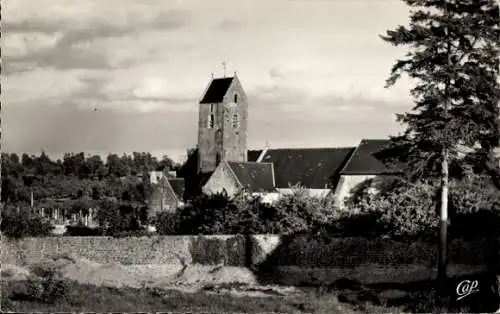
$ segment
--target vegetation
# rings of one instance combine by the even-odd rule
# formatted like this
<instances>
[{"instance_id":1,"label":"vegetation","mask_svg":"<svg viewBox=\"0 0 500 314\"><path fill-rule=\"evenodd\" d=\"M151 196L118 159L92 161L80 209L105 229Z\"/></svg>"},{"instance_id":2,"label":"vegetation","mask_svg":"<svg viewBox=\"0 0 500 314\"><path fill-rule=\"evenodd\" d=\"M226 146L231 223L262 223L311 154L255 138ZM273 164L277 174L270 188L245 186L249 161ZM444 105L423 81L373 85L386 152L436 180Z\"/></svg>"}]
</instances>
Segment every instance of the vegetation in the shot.
<instances>
[{"instance_id":1,"label":"vegetation","mask_svg":"<svg viewBox=\"0 0 500 314\"><path fill-rule=\"evenodd\" d=\"M263 202L259 196L239 195L231 199L226 194L208 195L202 195L176 213L160 215L155 223L157 230L160 234L255 234L259 233L288 234L304 231L331 219L338 211L333 210L333 198L321 199L309 196L305 190L299 188L293 193L280 198L276 203L270 204Z\"/></svg>"},{"instance_id":2,"label":"vegetation","mask_svg":"<svg viewBox=\"0 0 500 314\"><path fill-rule=\"evenodd\" d=\"M392 68L390 77L387 81L387 86L393 85L403 74L407 74L416 84L411 91L415 104L411 111L397 116L399 121L407 128L402 135L393 138L393 150L399 151L396 155L408 165L407 174L411 180L439 178L439 190L440 242L438 273L440 278L446 278L446 250L448 219L449 184L450 176L467 174L471 171L487 173L498 177L498 162L494 162L493 150L500 142L499 115L500 86L497 79L499 71L500 32L499 6L495 0L470 1L466 0L440 1L427 0L403 0L411 7L409 27L400 26L394 30L389 30L382 39L394 45L410 47L406 57L397 61ZM464 159L459 150L460 145L472 149Z\"/></svg>"},{"instance_id":3,"label":"vegetation","mask_svg":"<svg viewBox=\"0 0 500 314\"><path fill-rule=\"evenodd\" d=\"M2 229L7 236L15 237L48 235L51 225L39 216L42 207L47 215L56 209L63 209L65 218L69 219L75 214L87 215L91 208L98 213L96 217L102 230L91 230L82 226L71 228L68 233L73 235L84 234L97 234L114 235L129 231L142 231L141 223L147 220L145 209L146 189L137 176L151 170L175 170L179 166L167 157L159 160L148 153L136 153L120 156L110 153L104 162L99 155L86 157L84 153L74 154L65 154L63 158L56 161L51 160L43 151L39 156L24 154L20 157L16 154L2 154L2 204L6 209L2 214Z\"/></svg>"},{"instance_id":4,"label":"vegetation","mask_svg":"<svg viewBox=\"0 0 500 314\"><path fill-rule=\"evenodd\" d=\"M2 295L1 306L3 311L24 312L75 312L87 309L97 312L105 312L111 309L117 312L156 312L160 311L191 312L272 313L387 313L417 312L440 313L450 310L445 300L436 303L434 296L435 292L427 281L398 287L404 293L400 296L390 296L382 297L374 291L382 289L376 285L366 286L352 280L341 279L331 284L324 284L313 287L300 287L300 295L286 296L277 295L260 297L242 296L235 296L228 294L211 294L212 287L207 287L202 292L188 293L172 290L164 290L156 288L101 287L63 280L49 284L49 280L38 280L31 279L23 281L2 281ZM484 303L484 299L479 302L468 304L458 304L453 308L453 312L490 312L494 305ZM238 284L228 284L225 288L229 290L238 290Z\"/></svg>"},{"instance_id":5,"label":"vegetation","mask_svg":"<svg viewBox=\"0 0 500 314\"><path fill-rule=\"evenodd\" d=\"M1 215L2 218L1 225L2 234L12 238L19 238L29 236L46 236L50 234L53 229L52 225L41 217L35 214L30 210L25 207L19 208L7 207L2 210Z\"/></svg>"},{"instance_id":6,"label":"vegetation","mask_svg":"<svg viewBox=\"0 0 500 314\"><path fill-rule=\"evenodd\" d=\"M62 160L53 161L43 152L38 156L23 154L21 158L16 154L2 154L2 203L9 204L30 203L32 191L35 203L48 207L62 204L66 207L71 207L73 201L85 198L92 200L99 200L109 197L131 202L144 202L144 191L136 176L148 171L157 170L174 170L178 167L168 156L159 161L148 153L135 153L131 156L127 155L119 156L115 154L109 154L105 163L100 156L85 157L84 153L74 154L65 154Z\"/></svg>"},{"instance_id":7,"label":"vegetation","mask_svg":"<svg viewBox=\"0 0 500 314\"><path fill-rule=\"evenodd\" d=\"M75 282L68 282L71 286L63 298L57 298L52 302L47 302L42 299L33 297L22 292L30 285L26 282L7 282L2 285L2 309L20 312L58 312L79 311L87 309L97 312L106 312L112 309L116 312L156 312L160 311L205 312L259 313L265 312L288 313L343 313L344 311L340 306L334 295L330 295L302 297L236 297L229 295L222 295L208 294L204 292L192 293L186 293L147 288L141 289L128 288L124 287L119 289L80 284Z\"/></svg>"},{"instance_id":8,"label":"vegetation","mask_svg":"<svg viewBox=\"0 0 500 314\"><path fill-rule=\"evenodd\" d=\"M366 181L355 189L352 196L346 202L350 208L354 208L357 213L376 216L379 223L386 226L389 235L406 237L421 235L427 237L435 237L438 227L438 212L439 196L436 192L437 183L432 181L412 183L401 179L392 180L377 179ZM452 236L457 237L468 236L471 232L478 236L493 236L497 229L493 224L498 224L496 217L500 215L500 194L494 184L488 176L473 175L460 180L452 180L451 185L452 189L450 195L450 225ZM481 219L482 228L469 228L465 222L465 218L470 219ZM374 187L378 188L378 193L370 193L370 189Z\"/></svg>"},{"instance_id":9,"label":"vegetation","mask_svg":"<svg viewBox=\"0 0 500 314\"><path fill-rule=\"evenodd\" d=\"M333 199L322 199L309 196L305 190L299 188L272 204L263 203L259 197L239 195L231 199L222 194L209 196L203 195L175 214L166 214L159 216L155 223L159 234L293 234L309 232L318 232L339 237L365 236L370 237L413 238L434 239L438 225L436 210L438 206L438 197L435 191L435 183L429 182L410 183L398 178L388 180L368 181L358 187L347 201L347 209L337 207ZM454 188L450 198L451 220L452 237L490 237L497 232L500 215L500 194L488 177L480 176L473 176L469 178L451 182ZM466 222L472 218L484 228L470 228ZM374 193L370 191L376 185L378 192Z\"/></svg>"}]
</instances>

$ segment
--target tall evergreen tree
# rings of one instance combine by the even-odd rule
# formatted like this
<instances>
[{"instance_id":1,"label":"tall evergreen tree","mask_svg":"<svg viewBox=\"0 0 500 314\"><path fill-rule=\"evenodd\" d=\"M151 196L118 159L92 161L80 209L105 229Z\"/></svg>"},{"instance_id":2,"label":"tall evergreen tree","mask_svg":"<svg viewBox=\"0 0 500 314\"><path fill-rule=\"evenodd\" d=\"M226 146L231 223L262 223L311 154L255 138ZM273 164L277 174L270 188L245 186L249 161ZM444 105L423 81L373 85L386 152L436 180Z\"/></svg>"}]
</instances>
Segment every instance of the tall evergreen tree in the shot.
<instances>
[{"instance_id":1,"label":"tall evergreen tree","mask_svg":"<svg viewBox=\"0 0 500 314\"><path fill-rule=\"evenodd\" d=\"M408 166L410 178L422 178L435 177L440 179L440 245L438 261L438 278L446 279L447 252L448 196L450 170L455 165L465 168L467 163L486 165L485 160L490 160L493 156L493 149L499 145L499 112L500 88L498 83L500 42L499 17L498 4L493 0L402 0L411 7L409 26L400 26L393 30L389 30L382 39L396 46L408 46L409 50L405 57L395 62L387 83L388 88L398 81L403 73L408 75L416 84L411 91L415 105L411 111L397 116L397 120L403 124L406 128L403 134L392 138L394 147ZM461 158L461 146L473 149L468 158Z\"/></svg>"}]
</instances>

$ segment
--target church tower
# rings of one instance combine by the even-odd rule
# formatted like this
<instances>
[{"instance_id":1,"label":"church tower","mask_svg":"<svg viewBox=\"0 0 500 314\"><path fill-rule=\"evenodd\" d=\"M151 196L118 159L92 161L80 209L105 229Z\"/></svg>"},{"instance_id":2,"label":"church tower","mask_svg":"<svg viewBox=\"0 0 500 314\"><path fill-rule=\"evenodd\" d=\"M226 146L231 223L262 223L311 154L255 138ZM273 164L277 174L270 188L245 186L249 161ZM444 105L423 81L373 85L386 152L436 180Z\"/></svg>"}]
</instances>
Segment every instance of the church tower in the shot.
<instances>
[{"instance_id":1,"label":"church tower","mask_svg":"<svg viewBox=\"0 0 500 314\"><path fill-rule=\"evenodd\" d=\"M222 160L233 161L247 161L247 136L248 114L248 102L247 97L239 80L235 72L233 77L214 78L213 77L199 103L198 147L198 173L209 173L213 171Z\"/></svg>"}]
</instances>

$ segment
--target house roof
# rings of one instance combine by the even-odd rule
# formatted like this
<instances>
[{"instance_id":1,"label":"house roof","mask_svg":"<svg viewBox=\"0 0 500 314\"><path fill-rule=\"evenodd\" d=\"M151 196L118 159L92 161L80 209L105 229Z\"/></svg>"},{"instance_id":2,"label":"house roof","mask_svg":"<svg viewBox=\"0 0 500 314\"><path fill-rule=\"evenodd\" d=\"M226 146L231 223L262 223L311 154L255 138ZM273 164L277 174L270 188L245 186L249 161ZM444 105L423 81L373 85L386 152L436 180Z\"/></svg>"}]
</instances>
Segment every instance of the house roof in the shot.
<instances>
[{"instance_id":1,"label":"house roof","mask_svg":"<svg viewBox=\"0 0 500 314\"><path fill-rule=\"evenodd\" d=\"M348 147L344 148L320 148L298 149L270 149L266 152L262 162L274 163L275 184L277 188L286 188L298 184L306 188L319 189L323 189L331 186L333 176L339 172L354 149L354 147Z\"/></svg>"},{"instance_id":2,"label":"house roof","mask_svg":"<svg viewBox=\"0 0 500 314\"><path fill-rule=\"evenodd\" d=\"M247 153L247 160L250 162L256 162L258 158L262 152L262 150L248 150Z\"/></svg>"},{"instance_id":3,"label":"house roof","mask_svg":"<svg viewBox=\"0 0 500 314\"><path fill-rule=\"evenodd\" d=\"M233 77L229 77L225 78L221 78L213 79L201 100L199 104L212 103L218 103L222 102L224 97L228 90L233 80Z\"/></svg>"},{"instance_id":4,"label":"house roof","mask_svg":"<svg viewBox=\"0 0 500 314\"><path fill-rule=\"evenodd\" d=\"M363 139L357 147L341 172L342 175L357 175L384 174L392 172L383 164L381 158L377 154L381 152L391 141L387 139Z\"/></svg>"},{"instance_id":5,"label":"house roof","mask_svg":"<svg viewBox=\"0 0 500 314\"><path fill-rule=\"evenodd\" d=\"M184 176L189 172L195 172L197 171L198 161L198 149L195 149L192 154L188 156L188 158L185 163L181 166L177 174L178 177L182 177ZM248 150L247 153L247 160L250 162L256 162L258 158L262 152L262 150Z\"/></svg>"},{"instance_id":6,"label":"house roof","mask_svg":"<svg viewBox=\"0 0 500 314\"><path fill-rule=\"evenodd\" d=\"M179 200L184 200L185 186L185 180L182 178L169 178L168 181L172 188L178 199Z\"/></svg>"},{"instance_id":7,"label":"house roof","mask_svg":"<svg viewBox=\"0 0 500 314\"><path fill-rule=\"evenodd\" d=\"M234 162L228 161L227 163L239 181L243 186L246 189L250 192L271 192L275 191L273 183L273 165L270 163L242 162Z\"/></svg>"}]
</instances>

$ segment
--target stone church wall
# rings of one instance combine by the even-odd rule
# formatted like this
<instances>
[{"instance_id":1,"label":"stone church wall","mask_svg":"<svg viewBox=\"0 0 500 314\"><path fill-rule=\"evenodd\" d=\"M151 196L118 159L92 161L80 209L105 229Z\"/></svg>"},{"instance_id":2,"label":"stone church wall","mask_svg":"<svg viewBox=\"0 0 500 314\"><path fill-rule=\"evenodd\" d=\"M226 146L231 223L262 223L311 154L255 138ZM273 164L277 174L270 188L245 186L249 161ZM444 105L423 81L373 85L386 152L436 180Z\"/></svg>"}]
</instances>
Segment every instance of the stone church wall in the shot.
<instances>
[{"instance_id":1,"label":"stone church wall","mask_svg":"<svg viewBox=\"0 0 500 314\"><path fill-rule=\"evenodd\" d=\"M235 195L239 190L239 186L231 171L226 163L224 163L218 166L207 183L203 186L203 192L206 194L214 194L221 193L225 189L229 196Z\"/></svg>"},{"instance_id":2,"label":"stone church wall","mask_svg":"<svg viewBox=\"0 0 500 314\"><path fill-rule=\"evenodd\" d=\"M223 149L224 153L224 159L230 161L247 161L247 141L248 119L248 100L241 85L238 80L235 80L229 89L224 99L224 103L229 103L234 102L234 95L238 95L237 104L234 108L225 108L223 113L224 141ZM238 114L238 128L233 128L233 114Z\"/></svg>"}]
</instances>

